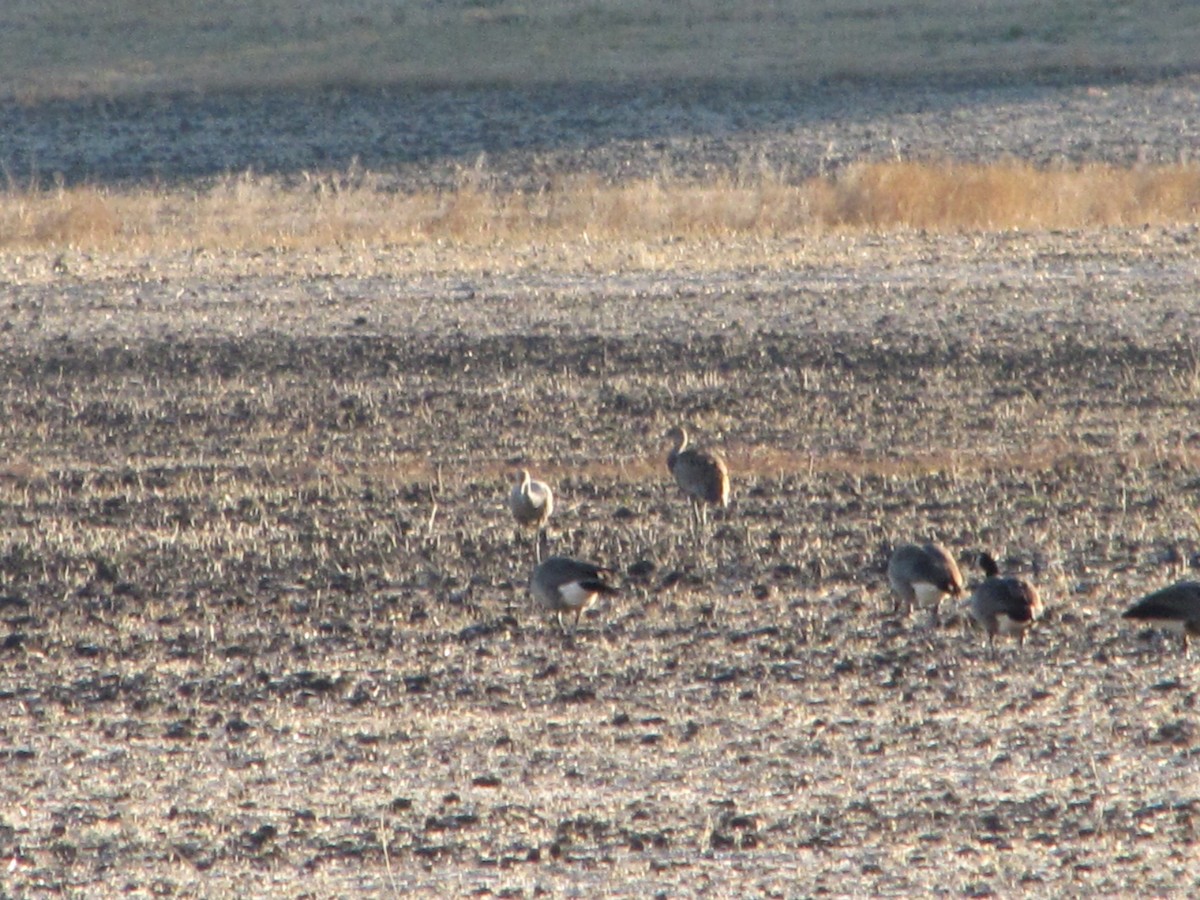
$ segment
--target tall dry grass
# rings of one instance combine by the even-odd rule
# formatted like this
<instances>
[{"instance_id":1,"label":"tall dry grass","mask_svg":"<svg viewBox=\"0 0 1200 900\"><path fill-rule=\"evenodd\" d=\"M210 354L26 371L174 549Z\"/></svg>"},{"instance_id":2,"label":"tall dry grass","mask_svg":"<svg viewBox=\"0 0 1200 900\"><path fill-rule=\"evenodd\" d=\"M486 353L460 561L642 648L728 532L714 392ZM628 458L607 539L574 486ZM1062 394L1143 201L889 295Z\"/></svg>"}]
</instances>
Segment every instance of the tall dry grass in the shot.
<instances>
[{"instance_id":1,"label":"tall dry grass","mask_svg":"<svg viewBox=\"0 0 1200 900\"><path fill-rule=\"evenodd\" d=\"M869 228L974 229L1034 228L1041 229L1136 224L1194 220L1200 207L1200 166L1178 165L1150 168L1120 168L1104 164L1089 164L1075 169L1040 169L1025 163L937 166L902 162L856 166L834 182L811 185L822 194L821 213L827 224Z\"/></svg>"},{"instance_id":2,"label":"tall dry grass","mask_svg":"<svg viewBox=\"0 0 1200 900\"><path fill-rule=\"evenodd\" d=\"M658 179L610 184L591 177L565 178L548 190L530 193L493 190L477 177L450 191L400 194L384 190L370 174L313 177L303 184L286 186L273 177L249 174L227 178L206 189L63 187L46 191L13 187L0 194L0 248L102 248L118 245L131 249L164 250L196 246L227 249L300 248L346 243L417 245L444 240L469 245L574 240L615 242L661 238L708 238L728 235L775 237L835 230L983 230L1076 228L1195 221L1200 213L1200 166L1189 165L1129 169L1097 164L1071 169L1041 169L1022 163L981 165L887 162L856 164L837 175L790 184L769 175L747 179L724 177L701 183Z\"/></svg>"}]
</instances>

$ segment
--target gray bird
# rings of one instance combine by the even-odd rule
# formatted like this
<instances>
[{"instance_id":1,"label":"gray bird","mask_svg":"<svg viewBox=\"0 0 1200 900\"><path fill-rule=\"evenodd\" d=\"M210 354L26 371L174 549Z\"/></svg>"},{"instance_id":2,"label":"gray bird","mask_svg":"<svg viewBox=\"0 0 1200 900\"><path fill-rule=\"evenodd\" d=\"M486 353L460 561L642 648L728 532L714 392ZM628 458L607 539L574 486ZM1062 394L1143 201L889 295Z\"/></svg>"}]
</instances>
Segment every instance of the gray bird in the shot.
<instances>
[{"instance_id":1,"label":"gray bird","mask_svg":"<svg viewBox=\"0 0 1200 900\"><path fill-rule=\"evenodd\" d=\"M550 487L544 482L532 479L527 469L520 469L520 482L512 488L509 499L509 506L514 519L521 527L534 527L535 560L541 562L541 536L546 524L552 513L554 506L553 493Z\"/></svg>"},{"instance_id":2,"label":"gray bird","mask_svg":"<svg viewBox=\"0 0 1200 900\"><path fill-rule=\"evenodd\" d=\"M979 555L978 562L986 577L973 591L968 608L971 616L988 634L990 652L994 657L995 651L994 642L996 634L1015 635L1023 646L1026 631L1042 613L1042 604L1036 589L1023 579L1012 577L999 577L997 563L991 555L985 552Z\"/></svg>"},{"instance_id":3,"label":"gray bird","mask_svg":"<svg viewBox=\"0 0 1200 900\"><path fill-rule=\"evenodd\" d=\"M1200 581L1182 581L1149 594L1127 609L1122 617L1146 622L1150 626L1176 631L1181 635L1184 655L1188 654L1190 636L1200 636Z\"/></svg>"},{"instance_id":4,"label":"gray bird","mask_svg":"<svg viewBox=\"0 0 1200 900\"><path fill-rule=\"evenodd\" d=\"M707 509L708 505L725 507L729 504L730 484L727 465L720 454L688 447L688 434L682 426L674 426L665 436L676 444L667 456L667 467L677 483L692 504L694 514L701 525L707 522Z\"/></svg>"},{"instance_id":5,"label":"gray bird","mask_svg":"<svg viewBox=\"0 0 1200 900\"><path fill-rule=\"evenodd\" d=\"M935 543L928 543L924 545L905 544L898 547L891 556L887 569L888 581L897 598L892 612L898 612L900 602L904 602L906 615L911 614L914 605L930 606L932 613L932 621L935 626L938 622L938 611L942 598L946 596L961 596L964 587L962 576L954 559L944 547Z\"/></svg>"},{"instance_id":6,"label":"gray bird","mask_svg":"<svg viewBox=\"0 0 1200 900\"><path fill-rule=\"evenodd\" d=\"M618 589L605 582L605 576L614 574L610 569L590 563L565 557L555 556L547 559L535 567L530 580L530 591L543 607L556 614L560 627L566 631L563 621L563 612L574 612L575 618L572 632L577 628L581 614L602 594L619 594Z\"/></svg>"}]
</instances>

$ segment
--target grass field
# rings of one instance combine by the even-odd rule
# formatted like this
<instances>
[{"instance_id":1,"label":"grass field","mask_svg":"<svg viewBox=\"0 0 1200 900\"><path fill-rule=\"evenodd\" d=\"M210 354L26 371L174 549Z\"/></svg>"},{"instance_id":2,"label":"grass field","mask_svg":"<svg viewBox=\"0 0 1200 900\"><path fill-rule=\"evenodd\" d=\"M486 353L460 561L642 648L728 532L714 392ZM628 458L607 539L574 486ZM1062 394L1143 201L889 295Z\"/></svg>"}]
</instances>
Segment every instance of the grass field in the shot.
<instances>
[{"instance_id":1,"label":"grass field","mask_svg":"<svg viewBox=\"0 0 1200 900\"><path fill-rule=\"evenodd\" d=\"M1194 69L1196 15L1188 4L812 4L482 3L333 5L97 3L89 9L29 0L0 10L0 79L22 110L69 111L98 143L81 168L114 155L116 123L157 115L157 134L180 134L172 90L222 94L222 118L190 124L187 136L239 122L265 144L258 93L354 83L419 86L583 80L857 78L913 84L846 109L849 163L804 179L739 164L732 137L705 144L704 178L641 175L654 145L580 129L624 178L555 169L544 192L512 189L501 169L469 172L448 190L375 169L257 172L249 159L223 176L10 181L0 208L0 896L397 896L1186 896L1198 894L1197 664L1170 638L1119 619L1129 601L1200 569L1200 326L1196 168L1185 156L1189 123L1137 109L1192 109L1187 78L1125 95L1118 76ZM878 159L878 133L900 143L921 107L942 102L922 84L1055 77L1068 87L1033 96L1051 123L1070 115L1058 165L971 157L967 142L943 159ZM889 547L915 538L944 541L974 580L973 554L985 548L1040 589L1048 609L1022 648L1005 641L995 656L950 603L940 626L894 613L883 574ZM557 490L551 550L611 564L621 588L566 637L527 594L532 547L503 507L516 467L529 467ZM667 428L681 422L730 460L734 502L698 537L665 467ZM974 131L1024 136L1019 90L972 110L970 91L945 105ZM489 116L488 93L467 95L457 121Z\"/></svg>"}]
</instances>

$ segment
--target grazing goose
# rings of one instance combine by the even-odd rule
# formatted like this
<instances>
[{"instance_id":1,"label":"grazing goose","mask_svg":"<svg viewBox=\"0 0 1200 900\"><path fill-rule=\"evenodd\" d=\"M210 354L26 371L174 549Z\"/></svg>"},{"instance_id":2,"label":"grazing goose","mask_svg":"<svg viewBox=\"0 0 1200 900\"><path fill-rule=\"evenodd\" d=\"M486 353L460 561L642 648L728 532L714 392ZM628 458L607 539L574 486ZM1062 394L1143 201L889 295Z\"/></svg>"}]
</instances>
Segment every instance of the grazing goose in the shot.
<instances>
[{"instance_id":1,"label":"grazing goose","mask_svg":"<svg viewBox=\"0 0 1200 900\"><path fill-rule=\"evenodd\" d=\"M1023 579L1012 577L998 577L998 564L991 555L985 552L979 555L978 562L985 575L985 580L976 587L972 595L969 606L970 615L988 634L990 652L994 656L995 652L994 641L997 634L1016 635L1020 644L1024 642L1026 632L1042 611L1042 604L1035 588Z\"/></svg>"},{"instance_id":2,"label":"grazing goose","mask_svg":"<svg viewBox=\"0 0 1200 900\"><path fill-rule=\"evenodd\" d=\"M1178 631L1181 636L1184 655L1188 654L1190 636L1200 636L1200 581L1183 581L1149 594L1123 612L1123 618L1141 620L1154 627Z\"/></svg>"},{"instance_id":3,"label":"grazing goose","mask_svg":"<svg viewBox=\"0 0 1200 900\"><path fill-rule=\"evenodd\" d=\"M520 469L520 482L513 487L509 500L510 509L515 520L522 527L534 526L535 561L541 562L541 534L554 508L552 489L544 482L532 479L527 469Z\"/></svg>"},{"instance_id":4,"label":"grazing goose","mask_svg":"<svg viewBox=\"0 0 1200 900\"><path fill-rule=\"evenodd\" d=\"M934 543L928 543L923 546L904 544L897 548L891 556L887 570L888 579L897 600L892 612L898 612L900 600L904 602L906 615L910 615L914 604L932 607L932 624L937 625L939 620L938 611L942 598L948 595L959 596L963 590L963 580L955 560L944 547Z\"/></svg>"},{"instance_id":5,"label":"grazing goose","mask_svg":"<svg viewBox=\"0 0 1200 900\"><path fill-rule=\"evenodd\" d=\"M530 591L545 608L556 613L560 628L566 630L563 624L563 611L574 611L575 617L572 632L576 629L582 612L602 594L618 594L618 590L605 582L604 576L613 574L612 570L590 563L565 557L553 556L538 564L533 571L530 582Z\"/></svg>"},{"instance_id":6,"label":"grazing goose","mask_svg":"<svg viewBox=\"0 0 1200 900\"><path fill-rule=\"evenodd\" d=\"M667 466L679 486L692 503L695 516L702 525L707 522L707 505L726 507L729 501L730 485L727 465L722 457L716 453L688 447L688 434L682 426L675 426L666 435L675 445L667 456Z\"/></svg>"}]
</instances>

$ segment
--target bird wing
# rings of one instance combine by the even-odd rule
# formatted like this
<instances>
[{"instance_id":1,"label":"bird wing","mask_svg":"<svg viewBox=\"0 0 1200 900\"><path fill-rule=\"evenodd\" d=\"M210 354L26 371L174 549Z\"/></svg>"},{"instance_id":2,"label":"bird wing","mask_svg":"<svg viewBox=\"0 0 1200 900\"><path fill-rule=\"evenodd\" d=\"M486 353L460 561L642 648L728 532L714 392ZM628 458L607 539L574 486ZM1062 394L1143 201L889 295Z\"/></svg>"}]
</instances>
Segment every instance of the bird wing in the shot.
<instances>
[{"instance_id":1,"label":"bird wing","mask_svg":"<svg viewBox=\"0 0 1200 900\"><path fill-rule=\"evenodd\" d=\"M927 550L914 560L912 581L926 581L933 584L941 590L948 593L955 587L961 588L961 577L952 561L946 558L940 550Z\"/></svg>"},{"instance_id":2,"label":"bird wing","mask_svg":"<svg viewBox=\"0 0 1200 900\"><path fill-rule=\"evenodd\" d=\"M583 579L576 583L584 589L593 593L604 594L618 594L619 590L597 577Z\"/></svg>"},{"instance_id":3,"label":"bird wing","mask_svg":"<svg viewBox=\"0 0 1200 900\"><path fill-rule=\"evenodd\" d=\"M1147 595L1127 609L1123 614L1123 618L1140 619L1200 619L1200 582L1180 582Z\"/></svg>"},{"instance_id":4,"label":"bird wing","mask_svg":"<svg viewBox=\"0 0 1200 900\"><path fill-rule=\"evenodd\" d=\"M1200 608L1189 609L1181 607L1180 604L1146 598L1133 605L1122 614L1123 618L1132 619L1155 620L1174 620L1195 619L1200 620Z\"/></svg>"},{"instance_id":5,"label":"bird wing","mask_svg":"<svg viewBox=\"0 0 1200 900\"><path fill-rule=\"evenodd\" d=\"M686 451L678 456L673 471L676 479L684 491L710 503L720 503L727 488L728 477L727 466L721 458L708 452Z\"/></svg>"},{"instance_id":6,"label":"bird wing","mask_svg":"<svg viewBox=\"0 0 1200 900\"><path fill-rule=\"evenodd\" d=\"M552 494L548 485L541 482L532 482L530 486L529 497L531 504L540 510L552 503Z\"/></svg>"},{"instance_id":7,"label":"bird wing","mask_svg":"<svg viewBox=\"0 0 1200 900\"><path fill-rule=\"evenodd\" d=\"M1018 578L1004 578L999 580L1001 589L998 593L998 605L997 612L1006 615L1015 622L1029 622L1033 620L1040 604L1036 591L1031 585Z\"/></svg>"}]
</instances>

